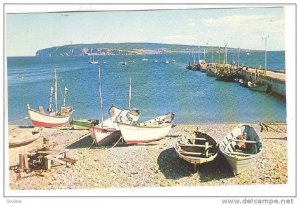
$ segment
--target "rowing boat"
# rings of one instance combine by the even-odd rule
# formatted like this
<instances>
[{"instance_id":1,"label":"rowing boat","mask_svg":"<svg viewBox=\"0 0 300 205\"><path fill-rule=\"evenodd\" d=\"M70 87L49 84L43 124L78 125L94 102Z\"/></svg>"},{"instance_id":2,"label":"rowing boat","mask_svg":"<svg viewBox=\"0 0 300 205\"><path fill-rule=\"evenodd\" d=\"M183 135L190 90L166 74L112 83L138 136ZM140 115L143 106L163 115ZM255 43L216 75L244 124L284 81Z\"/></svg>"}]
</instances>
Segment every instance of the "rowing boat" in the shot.
<instances>
[{"instance_id":1,"label":"rowing boat","mask_svg":"<svg viewBox=\"0 0 300 205\"><path fill-rule=\"evenodd\" d=\"M239 174L247 169L253 165L256 160L260 155L262 151L262 142L260 138L253 127L249 125L245 124L240 124L231 131L231 132L224 137L220 143L219 147L220 151L226 159L235 174Z\"/></svg>"},{"instance_id":2,"label":"rowing boat","mask_svg":"<svg viewBox=\"0 0 300 205\"><path fill-rule=\"evenodd\" d=\"M218 150L219 151L217 142L210 136L207 134L203 132L197 131L195 131L195 137L191 138L183 138L179 141L177 143L175 147L178 156L182 159L194 165L194 171L196 171L196 168L197 164L200 164L209 162L214 160L218 154Z\"/></svg>"}]
</instances>

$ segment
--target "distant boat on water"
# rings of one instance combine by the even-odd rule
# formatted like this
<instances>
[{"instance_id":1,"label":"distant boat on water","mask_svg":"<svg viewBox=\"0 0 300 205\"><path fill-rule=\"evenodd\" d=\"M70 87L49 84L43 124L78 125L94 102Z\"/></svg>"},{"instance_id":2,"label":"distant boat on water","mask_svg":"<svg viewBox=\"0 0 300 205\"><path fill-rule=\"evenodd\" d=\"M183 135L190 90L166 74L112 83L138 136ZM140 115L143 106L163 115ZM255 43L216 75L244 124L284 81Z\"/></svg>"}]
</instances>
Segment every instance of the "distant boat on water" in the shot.
<instances>
[{"instance_id":1,"label":"distant boat on water","mask_svg":"<svg viewBox=\"0 0 300 205\"><path fill-rule=\"evenodd\" d=\"M97 63L99 62L94 60L94 55L91 55L89 62L89 64L99 64Z\"/></svg>"},{"instance_id":2,"label":"distant boat on water","mask_svg":"<svg viewBox=\"0 0 300 205\"><path fill-rule=\"evenodd\" d=\"M142 60L143 61L148 61L148 60L145 55L144 53L144 56Z\"/></svg>"},{"instance_id":3,"label":"distant boat on water","mask_svg":"<svg viewBox=\"0 0 300 205\"><path fill-rule=\"evenodd\" d=\"M155 59L153 62L156 63L158 63L158 60Z\"/></svg>"},{"instance_id":4,"label":"distant boat on water","mask_svg":"<svg viewBox=\"0 0 300 205\"><path fill-rule=\"evenodd\" d=\"M32 124L37 127L47 127L49 128L63 126L67 124L73 112L74 111L72 106L65 106L65 100L68 89L65 86L64 93L64 97L63 101L64 103L60 110L58 110L58 99L57 95L58 91L58 85L56 71L55 69L54 74L54 90L51 86L50 105L48 109L47 108L47 113L44 111L42 106L39 106L38 110L37 111L31 108L30 107L28 103L27 105L27 109L29 117L32 121ZM53 111L52 106L52 98L54 94L55 106L55 111Z\"/></svg>"}]
</instances>

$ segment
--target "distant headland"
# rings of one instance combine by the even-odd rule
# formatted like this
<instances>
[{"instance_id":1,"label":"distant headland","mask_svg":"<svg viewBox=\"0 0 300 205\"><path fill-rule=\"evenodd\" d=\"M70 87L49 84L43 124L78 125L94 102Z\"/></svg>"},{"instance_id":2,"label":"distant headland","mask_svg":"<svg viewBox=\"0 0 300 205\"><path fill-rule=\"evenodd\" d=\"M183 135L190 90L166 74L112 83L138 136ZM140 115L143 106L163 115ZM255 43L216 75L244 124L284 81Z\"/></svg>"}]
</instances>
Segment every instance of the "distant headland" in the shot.
<instances>
[{"instance_id":1,"label":"distant headland","mask_svg":"<svg viewBox=\"0 0 300 205\"><path fill-rule=\"evenodd\" d=\"M136 55L153 54L176 53L194 53L199 52L199 46L193 45L168 44L157 43L97 43L93 44L73 44L53 47L49 48L41 49L36 52L36 56L74 56L95 55ZM212 47L206 46L201 46L201 50L205 49L209 52ZM242 52L254 51L249 49L241 49ZM214 48L218 49L217 47L213 47Z\"/></svg>"}]
</instances>

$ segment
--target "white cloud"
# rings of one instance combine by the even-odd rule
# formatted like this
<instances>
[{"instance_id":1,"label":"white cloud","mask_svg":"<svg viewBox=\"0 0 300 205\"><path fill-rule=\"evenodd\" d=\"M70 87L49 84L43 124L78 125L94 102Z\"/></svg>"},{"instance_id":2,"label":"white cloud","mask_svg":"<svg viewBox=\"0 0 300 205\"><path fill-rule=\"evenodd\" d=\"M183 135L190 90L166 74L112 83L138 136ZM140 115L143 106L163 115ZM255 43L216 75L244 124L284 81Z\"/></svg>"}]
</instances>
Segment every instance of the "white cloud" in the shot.
<instances>
[{"instance_id":1,"label":"white cloud","mask_svg":"<svg viewBox=\"0 0 300 205\"><path fill-rule=\"evenodd\" d=\"M259 48L263 49L263 44L261 38L263 35L270 34L270 39L268 40L269 48L273 50L280 50L284 49L284 18L280 16L270 15L231 15L220 18L215 18L203 19L199 21L203 27L203 31L207 32L210 31L212 39L215 39L215 42L219 42L216 39L223 39L223 41L228 41L231 46L240 46L249 47L249 41L252 48Z\"/></svg>"}]
</instances>

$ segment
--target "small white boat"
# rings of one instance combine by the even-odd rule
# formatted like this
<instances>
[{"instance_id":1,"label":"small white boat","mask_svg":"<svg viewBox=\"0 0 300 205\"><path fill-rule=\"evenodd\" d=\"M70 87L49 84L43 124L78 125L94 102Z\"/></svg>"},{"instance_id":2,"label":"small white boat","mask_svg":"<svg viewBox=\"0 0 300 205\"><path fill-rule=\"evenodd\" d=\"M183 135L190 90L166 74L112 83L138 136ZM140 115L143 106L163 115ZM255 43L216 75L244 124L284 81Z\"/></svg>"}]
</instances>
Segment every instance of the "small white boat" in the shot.
<instances>
[{"instance_id":1,"label":"small white boat","mask_svg":"<svg viewBox=\"0 0 300 205\"><path fill-rule=\"evenodd\" d=\"M158 60L155 60L152 62L157 63L158 63Z\"/></svg>"},{"instance_id":2,"label":"small white boat","mask_svg":"<svg viewBox=\"0 0 300 205\"><path fill-rule=\"evenodd\" d=\"M56 71L54 71L54 90L52 86L51 88L50 105L48 109L47 110L47 114L44 110L42 106L39 106L38 110L37 111L31 108L30 107L28 103L27 106L27 110L29 117L32 121L32 124L37 127L48 127L48 128L64 126L68 123L71 116L73 112L74 111L72 106L65 106L65 100L68 89L65 86L64 93L64 105L60 108L62 109L58 110L57 96L57 92L58 88ZM54 94L55 102L55 111L53 111L52 106L52 98Z\"/></svg>"},{"instance_id":3,"label":"small white boat","mask_svg":"<svg viewBox=\"0 0 300 205\"><path fill-rule=\"evenodd\" d=\"M156 141L161 139L165 137L169 132L173 124L175 114L173 113L169 113L158 117L141 123L137 122L133 122L129 123L118 121L118 125L120 129L122 137L126 144L131 144L144 143Z\"/></svg>"},{"instance_id":4,"label":"small white boat","mask_svg":"<svg viewBox=\"0 0 300 205\"><path fill-rule=\"evenodd\" d=\"M244 171L248 169L248 167L254 166L255 161L259 157L262 152L262 142L260 138L257 134L254 128L249 125L245 124L240 124L231 131L231 132L224 137L220 143L219 146L220 151L226 159L235 174L239 174Z\"/></svg>"},{"instance_id":5,"label":"small white boat","mask_svg":"<svg viewBox=\"0 0 300 205\"><path fill-rule=\"evenodd\" d=\"M99 64L97 63L99 62L94 60L94 56L93 54L90 58L89 63L92 64Z\"/></svg>"},{"instance_id":6,"label":"small white boat","mask_svg":"<svg viewBox=\"0 0 300 205\"><path fill-rule=\"evenodd\" d=\"M148 60L145 56L145 54L142 60L143 61L148 61Z\"/></svg>"},{"instance_id":7,"label":"small white boat","mask_svg":"<svg viewBox=\"0 0 300 205\"><path fill-rule=\"evenodd\" d=\"M164 61L165 64L169 64L169 61L167 60Z\"/></svg>"},{"instance_id":8,"label":"small white boat","mask_svg":"<svg viewBox=\"0 0 300 205\"><path fill-rule=\"evenodd\" d=\"M93 139L93 144L94 144L98 145L96 146L107 145L112 142L119 138L120 138L120 131L117 121L121 121L125 123L129 123L132 121L136 121L138 120L140 115L140 111L136 109L123 109L117 107L113 105L110 107L109 112L110 117L108 119L104 120L103 114L102 97L101 75L101 70L99 65L99 77L99 94L100 98L101 116L101 121L98 125L92 124L90 131L91 131L91 135ZM129 108L130 108L131 88L131 79L130 77L129 98Z\"/></svg>"}]
</instances>

